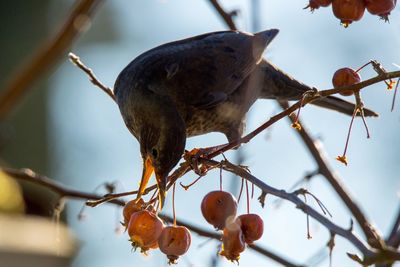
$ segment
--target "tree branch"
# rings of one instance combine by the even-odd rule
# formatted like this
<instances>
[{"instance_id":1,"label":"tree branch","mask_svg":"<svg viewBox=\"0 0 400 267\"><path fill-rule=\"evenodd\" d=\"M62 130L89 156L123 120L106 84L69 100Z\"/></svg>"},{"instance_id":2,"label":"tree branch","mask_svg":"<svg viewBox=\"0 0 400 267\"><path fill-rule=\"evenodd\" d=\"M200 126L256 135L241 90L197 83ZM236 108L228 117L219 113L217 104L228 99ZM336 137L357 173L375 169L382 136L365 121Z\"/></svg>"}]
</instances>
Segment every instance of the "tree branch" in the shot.
<instances>
[{"instance_id":1,"label":"tree branch","mask_svg":"<svg viewBox=\"0 0 400 267\"><path fill-rule=\"evenodd\" d=\"M69 52L68 56L71 62L86 73L89 77L89 79L94 85L98 87L115 101L115 96L112 89L109 87L105 85L98 79L97 78L91 69L89 68L83 63L82 62L79 57L74 54L75 53Z\"/></svg>"},{"instance_id":2,"label":"tree branch","mask_svg":"<svg viewBox=\"0 0 400 267\"><path fill-rule=\"evenodd\" d=\"M387 244L396 248L398 248L400 245L400 209L399 209L396 217L393 224L392 229L389 234L387 240Z\"/></svg>"},{"instance_id":3,"label":"tree branch","mask_svg":"<svg viewBox=\"0 0 400 267\"><path fill-rule=\"evenodd\" d=\"M32 59L23 66L22 69L18 70L9 81L5 89L1 91L0 100L0 120L5 118L16 105L16 104L31 87L33 83L45 74L45 71L49 70L63 55L75 40L79 34L86 26L99 3L101 0L76 0L73 8L68 18L58 33L50 40L46 42L37 50Z\"/></svg>"},{"instance_id":4,"label":"tree branch","mask_svg":"<svg viewBox=\"0 0 400 267\"><path fill-rule=\"evenodd\" d=\"M316 143L311 137L304 125L300 122L302 126L301 130L297 131L299 135L308 149L318 166L319 173L323 175L337 193L342 200L353 215L357 222L360 226L363 232L367 238L369 244L374 247L380 247L381 243L381 239L373 227L369 222L360 207L355 203L339 177L335 172L331 170L328 161L324 155L326 154L321 143ZM289 105L287 101L277 101L283 109L287 109ZM289 118L293 123L295 120L294 116L289 116Z\"/></svg>"},{"instance_id":5,"label":"tree branch","mask_svg":"<svg viewBox=\"0 0 400 267\"><path fill-rule=\"evenodd\" d=\"M222 7L219 3L218 0L208 0L222 18L223 20L231 30L237 30L237 28L232 18L233 17L232 14L228 14Z\"/></svg>"},{"instance_id":6,"label":"tree branch","mask_svg":"<svg viewBox=\"0 0 400 267\"><path fill-rule=\"evenodd\" d=\"M261 180L251 174L243 168L235 165L226 160L219 162L213 160L202 158L198 158L199 162L208 166L219 167L249 181L262 190L266 194L270 194L282 199L288 200L289 201L296 205L296 208L300 209L305 213L313 218L327 228L330 232L343 237L355 246L364 256L363 264L369 265L377 263L386 263L400 260L400 252L388 247L383 247L378 250L368 248L366 244L353 233L351 229L345 229L337 225L308 205L298 197L297 192L289 193L284 190L277 189L266 184Z\"/></svg>"},{"instance_id":7,"label":"tree branch","mask_svg":"<svg viewBox=\"0 0 400 267\"><path fill-rule=\"evenodd\" d=\"M42 186L58 194L62 198L69 198L85 200L96 199L102 199L103 196L91 193L69 189L63 185L45 176L36 173L28 169L17 170L12 168L0 167L0 170L12 177ZM265 256L285 266L292 267L302 267L302 265L295 264L289 261L269 250L254 244L249 246L253 250L260 254ZM177 220L177 224L185 227L201 236L208 238L212 238L221 241L221 234L205 230L197 226L181 220ZM125 206L125 201L114 199L107 202L120 206ZM172 223L173 219L172 217L164 214L159 214L159 217L165 221Z\"/></svg>"}]
</instances>

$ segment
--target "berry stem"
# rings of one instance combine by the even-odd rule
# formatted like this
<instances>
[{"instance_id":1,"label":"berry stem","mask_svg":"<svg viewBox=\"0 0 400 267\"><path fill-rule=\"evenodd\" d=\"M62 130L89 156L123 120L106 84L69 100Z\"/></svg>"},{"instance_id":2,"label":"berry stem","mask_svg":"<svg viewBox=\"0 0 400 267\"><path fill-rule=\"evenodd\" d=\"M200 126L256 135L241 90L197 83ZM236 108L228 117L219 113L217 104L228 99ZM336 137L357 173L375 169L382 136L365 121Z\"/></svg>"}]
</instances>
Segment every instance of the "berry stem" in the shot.
<instances>
[{"instance_id":1,"label":"berry stem","mask_svg":"<svg viewBox=\"0 0 400 267\"><path fill-rule=\"evenodd\" d=\"M397 81L396 86L394 92L393 98L392 101L391 111L392 113L394 109L396 96L400 80L400 77Z\"/></svg>"},{"instance_id":2,"label":"berry stem","mask_svg":"<svg viewBox=\"0 0 400 267\"><path fill-rule=\"evenodd\" d=\"M176 217L175 202L175 195L176 183L174 183L173 186L172 202L173 214L173 226L176 226Z\"/></svg>"},{"instance_id":3,"label":"berry stem","mask_svg":"<svg viewBox=\"0 0 400 267\"><path fill-rule=\"evenodd\" d=\"M373 63L373 61L370 61L366 63L360 67L355 71L357 73L367 66Z\"/></svg>"},{"instance_id":4,"label":"berry stem","mask_svg":"<svg viewBox=\"0 0 400 267\"><path fill-rule=\"evenodd\" d=\"M354 119L358 111L358 108L355 108L351 119L350 125L349 127L347 136L344 150L342 157L344 157L345 158L347 151L348 146L351 133L352 126L354 121Z\"/></svg>"},{"instance_id":5,"label":"berry stem","mask_svg":"<svg viewBox=\"0 0 400 267\"><path fill-rule=\"evenodd\" d=\"M368 126L365 119L364 112L364 104L361 98L360 92L358 91L359 92L355 92L356 105L356 109L360 112L360 115L362 119L364 126L366 130L367 138L370 138L370 134Z\"/></svg>"},{"instance_id":6,"label":"berry stem","mask_svg":"<svg viewBox=\"0 0 400 267\"><path fill-rule=\"evenodd\" d=\"M248 182L247 180L245 181L246 187L246 192L247 208L247 214L251 213L250 212L250 206L249 195Z\"/></svg>"},{"instance_id":7,"label":"berry stem","mask_svg":"<svg viewBox=\"0 0 400 267\"><path fill-rule=\"evenodd\" d=\"M223 190L222 185L222 167L220 167L220 191L222 191Z\"/></svg>"},{"instance_id":8,"label":"berry stem","mask_svg":"<svg viewBox=\"0 0 400 267\"><path fill-rule=\"evenodd\" d=\"M298 130L301 130L301 126L299 122L298 122L301 110L301 109L303 106L303 102L306 95L307 94L303 94L303 95L300 100L300 105L297 111L296 117L295 118L291 126L293 127L291 128L294 128Z\"/></svg>"},{"instance_id":9,"label":"berry stem","mask_svg":"<svg viewBox=\"0 0 400 267\"><path fill-rule=\"evenodd\" d=\"M309 215L307 213L306 217L307 231L307 239L312 239L312 237L310 231ZM307 205L307 198L305 194L303 195L304 197L305 202Z\"/></svg>"},{"instance_id":10,"label":"berry stem","mask_svg":"<svg viewBox=\"0 0 400 267\"><path fill-rule=\"evenodd\" d=\"M251 195L251 199L255 198L254 197L254 193L255 189L254 183L251 183L252 187Z\"/></svg>"},{"instance_id":11,"label":"berry stem","mask_svg":"<svg viewBox=\"0 0 400 267\"><path fill-rule=\"evenodd\" d=\"M238 199L238 204L240 201L243 190L244 184L244 178L241 178L241 185L239 194Z\"/></svg>"},{"instance_id":12,"label":"berry stem","mask_svg":"<svg viewBox=\"0 0 400 267\"><path fill-rule=\"evenodd\" d=\"M183 190L188 190L189 188L195 184L203 177L205 176L199 176L199 177L194 180L194 181L187 185L182 184L182 182L180 182L180 186L183 188L185 189Z\"/></svg>"}]
</instances>

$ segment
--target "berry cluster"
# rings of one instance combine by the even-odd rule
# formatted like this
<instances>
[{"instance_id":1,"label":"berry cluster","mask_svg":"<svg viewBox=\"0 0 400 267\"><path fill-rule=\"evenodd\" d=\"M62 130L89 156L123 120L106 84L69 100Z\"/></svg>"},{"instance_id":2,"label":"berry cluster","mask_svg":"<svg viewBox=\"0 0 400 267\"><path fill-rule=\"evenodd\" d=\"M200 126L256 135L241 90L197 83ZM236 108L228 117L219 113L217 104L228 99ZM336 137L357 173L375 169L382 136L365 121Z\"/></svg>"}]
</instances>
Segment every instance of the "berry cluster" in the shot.
<instances>
[{"instance_id":1,"label":"berry cluster","mask_svg":"<svg viewBox=\"0 0 400 267\"><path fill-rule=\"evenodd\" d=\"M222 245L220 255L224 256L229 260L234 261L238 261L241 253L245 250L245 243L250 244L259 239L260 239L263 233L263 221L259 215L247 213L236 217L237 209L237 202L234 196L227 192L221 190L209 192L203 199L201 205L201 210L203 215L207 222L214 226L218 230L223 230L222 241Z\"/></svg>"},{"instance_id":2,"label":"berry cluster","mask_svg":"<svg viewBox=\"0 0 400 267\"><path fill-rule=\"evenodd\" d=\"M363 16L366 8L370 14L380 16L383 20L388 21L388 17L391 11L395 8L397 0L310 0L308 6L305 8L310 8L312 12L320 7L326 7L332 4L332 9L335 16L336 17L341 20L341 24L345 27L348 27L352 22L360 20Z\"/></svg>"},{"instance_id":3,"label":"berry cluster","mask_svg":"<svg viewBox=\"0 0 400 267\"><path fill-rule=\"evenodd\" d=\"M146 254L148 250L159 248L161 252L167 255L170 263L176 263L176 261L179 257L187 252L191 243L191 236L189 231L186 227L174 225L170 226L165 226L162 220L158 216L155 210L151 205L146 207L145 202L141 199L129 201L123 209L124 225L129 235L132 245L135 249L140 248L142 253Z\"/></svg>"}]
</instances>

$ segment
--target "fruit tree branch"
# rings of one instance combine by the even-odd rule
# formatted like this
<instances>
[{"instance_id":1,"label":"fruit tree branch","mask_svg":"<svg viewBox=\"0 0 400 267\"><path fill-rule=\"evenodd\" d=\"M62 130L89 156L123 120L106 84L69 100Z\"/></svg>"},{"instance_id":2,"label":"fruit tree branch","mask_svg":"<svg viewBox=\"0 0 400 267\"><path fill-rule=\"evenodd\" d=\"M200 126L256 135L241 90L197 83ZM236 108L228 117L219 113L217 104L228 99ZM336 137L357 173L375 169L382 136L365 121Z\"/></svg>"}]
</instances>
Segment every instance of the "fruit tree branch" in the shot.
<instances>
[{"instance_id":1,"label":"fruit tree branch","mask_svg":"<svg viewBox=\"0 0 400 267\"><path fill-rule=\"evenodd\" d=\"M0 171L4 172L15 179L27 181L44 187L58 194L62 198L68 198L85 200L102 199L104 196L70 189L59 183L45 176L36 173L29 169L23 169L19 170L5 167L0 167ZM302 265L295 264L269 250L254 244L249 246L253 250L260 254L265 256L285 266L292 267L302 267ZM197 226L181 220L177 220L178 225L184 226L201 236L218 240L221 240L221 234L205 230ZM125 202L118 199L114 199L107 202L120 206L124 206ZM171 222L173 221L173 217L163 214L159 214L159 217L166 221Z\"/></svg>"},{"instance_id":2,"label":"fruit tree branch","mask_svg":"<svg viewBox=\"0 0 400 267\"><path fill-rule=\"evenodd\" d=\"M318 166L319 173L323 175L337 193L342 200L353 215L356 220L367 238L368 242L371 246L375 247L380 245L380 237L369 222L360 207L353 200L349 193L346 189L339 176L333 171L329 165L328 161L325 156L326 154L321 143L314 140L308 132L304 125L300 122L301 126L302 124L301 130L297 131L299 135L308 149ZM287 102L279 102L279 103L283 109L287 109L289 106ZM289 116L289 118L292 122L296 121L294 116Z\"/></svg>"},{"instance_id":3,"label":"fruit tree branch","mask_svg":"<svg viewBox=\"0 0 400 267\"><path fill-rule=\"evenodd\" d=\"M288 200L289 201L296 205L296 208L300 209L305 213L310 216L323 225L332 233L336 234L343 237L355 246L364 256L363 264L368 265L378 263L400 261L400 251L396 251L395 249L387 247L383 247L378 250L368 248L366 244L358 237L353 233L352 229L345 229L334 223L301 200L296 192L289 193L284 190L280 190L266 184L263 181L252 175L244 168L233 164L226 160L220 162L213 160L203 158L199 158L199 162L208 166L216 167L217 166L236 175L249 181L262 190L266 194L270 194L282 199Z\"/></svg>"},{"instance_id":4,"label":"fruit tree branch","mask_svg":"<svg viewBox=\"0 0 400 267\"><path fill-rule=\"evenodd\" d=\"M222 18L223 20L231 30L237 30L237 28L232 18L233 16L225 11L219 3L218 0L208 0Z\"/></svg>"}]
</instances>

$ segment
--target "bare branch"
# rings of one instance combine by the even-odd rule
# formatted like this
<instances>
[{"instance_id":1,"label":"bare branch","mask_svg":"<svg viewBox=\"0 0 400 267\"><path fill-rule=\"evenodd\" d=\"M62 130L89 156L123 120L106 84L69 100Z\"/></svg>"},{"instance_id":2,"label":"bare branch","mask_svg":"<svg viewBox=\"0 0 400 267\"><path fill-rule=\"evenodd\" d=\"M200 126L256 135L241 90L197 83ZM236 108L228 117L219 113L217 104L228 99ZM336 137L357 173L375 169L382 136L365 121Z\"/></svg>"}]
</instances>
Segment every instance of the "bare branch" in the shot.
<instances>
[{"instance_id":1,"label":"bare branch","mask_svg":"<svg viewBox=\"0 0 400 267\"><path fill-rule=\"evenodd\" d=\"M10 168L4 167L0 167L0 170L13 177L17 179L22 180L40 185L60 195L60 197L64 197L82 199L102 199L103 197L96 194L89 193L78 191L64 187L64 186L49 178L38 174L29 169L24 169L18 170ZM124 205L124 201L114 199L109 202L111 203L120 205Z\"/></svg>"},{"instance_id":2,"label":"bare branch","mask_svg":"<svg viewBox=\"0 0 400 267\"><path fill-rule=\"evenodd\" d=\"M85 192L68 189L63 185L45 176L40 175L28 169L17 170L12 168L0 167L0 170L17 179L33 183L44 187L60 195L60 198L70 198L86 200L93 199L102 199L103 196ZM253 244L253 245L248 246L253 250L285 266L294 267L302 267L302 265L294 264L280 256L269 250ZM185 227L201 236L218 240L221 240L221 235L217 232L213 232L205 230L199 227L181 220L177 220L177 224ZM121 200L114 199L107 202L115 205L124 206L125 202ZM159 217L168 222L173 222L173 217L163 214L159 214Z\"/></svg>"},{"instance_id":3,"label":"bare branch","mask_svg":"<svg viewBox=\"0 0 400 267\"><path fill-rule=\"evenodd\" d=\"M397 213L397 215L395 219L391 230L388 236L387 240L387 244L396 248L398 248L400 245L400 208Z\"/></svg>"},{"instance_id":4,"label":"bare branch","mask_svg":"<svg viewBox=\"0 0 400 267\"><path fill-rule=\"evenodd\" d=\"M4 119L8 114L16 105L16 104L32 86L32 84L45 74L62 56L76 39L79 34L86 28L96 8L100 2L99 0L77 0L68 18L58 33L50 40L45 42L36 52L31 60L22 67L22 69L18 70L10 80L0 96L0 119Z\"/></svg>"},{"instance_id":5,"label":"bare branch","mask_svg":"<svg viewBox=\"0 0 400 267\"><path fill-rule=\"evenodd\" d=\"M105 85L99 80L97 78L91 69L86 66L80 59L79 57L74 54L75 53L69 52L68 56L71 62L86 73L89 77L89 79L93 84L99 88L108 95L115 101L116 100L112 89L109 87Z\"/></svg>"},{"instance_id":6,"label":"bare branch","mask_svg":"<svg viewBox=\"0 0 400 267\"><path fill-rule=\"evenodd\" d=\"M209 0L209 1L227 25L231 30L237 30L237 28L232 18L232 14L227 13L222 7L217 0Z\"/></svg>"},{"instance_id":7,"label":"bare branch","mask_svg":"<svg viewBox=\"0 0 400 267\"><path fill-rule=\"evenodd\" d=\"M264 183L263 181L252 175L244 169L231 163L226 160L219 162L210 159L200 158L200 163L209 165L210 166L217 166L221 167L225 170L234 173L238 176L243 178L253 183L264 192L289 201L296 205L296 207L323 225L332 233L343 237L355 246L364 256L363 264L368 265L379 263L386 263L400 260L400 252L388 247L383 247L378 250L368 248L366 244L350 230L341 227L334 223L301 200L296 193L289 193L283 190L279 190Z\"/></svg>"},{"instance_id":8,"label":"bare branch","mask_svg":"<svg viewBox=\"0 0 400 267\"><path fill-rule=\"evenodd\" d=\"M375 230L369 222L361 209L355 202L348 191L346 190L344 185L341 180L335 172L331 170L328 161L325 156L326 154L321 143L316 143L310 135L307 130L302 123L300 124L303 125L302 130L296 131L302 139L318 166L319 171L326 179L337 193L342 200L353 215L363 231L368 240L368 243L374 247L376 246L380 246L380 239L381 239ZM288 109L288 103L283 101L279 103L283 109ZM295 120L294 116L289 116L289 118L292 122Z\"/></svg>"}]
</instances>

